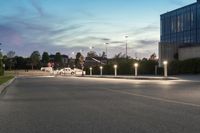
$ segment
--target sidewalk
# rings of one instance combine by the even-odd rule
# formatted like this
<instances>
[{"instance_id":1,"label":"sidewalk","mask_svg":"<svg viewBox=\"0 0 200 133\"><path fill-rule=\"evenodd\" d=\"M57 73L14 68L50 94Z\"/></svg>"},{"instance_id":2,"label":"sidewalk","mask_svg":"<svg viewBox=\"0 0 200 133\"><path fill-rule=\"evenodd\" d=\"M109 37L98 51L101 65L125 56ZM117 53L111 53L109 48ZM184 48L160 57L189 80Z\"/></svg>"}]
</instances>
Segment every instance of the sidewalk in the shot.
<instances>
[{"instance_id":1,"label":"sidewalk","mask_svg":"<svg viewBox=\"0 0 200 133\"><path fill-rule=\"evenodd\" d=\"M178 76L174 76L181 80L190 81L200 82L200 75L176 75Z\"/></svg>"}]
</instances>

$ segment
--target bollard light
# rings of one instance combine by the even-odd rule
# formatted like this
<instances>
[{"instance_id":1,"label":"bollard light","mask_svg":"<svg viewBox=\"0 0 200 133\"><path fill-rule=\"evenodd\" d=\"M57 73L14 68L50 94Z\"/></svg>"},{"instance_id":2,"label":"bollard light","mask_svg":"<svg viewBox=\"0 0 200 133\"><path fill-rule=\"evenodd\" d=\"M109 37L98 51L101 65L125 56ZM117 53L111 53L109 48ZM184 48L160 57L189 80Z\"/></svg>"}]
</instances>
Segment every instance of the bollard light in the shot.
<instances>
[{"instance_id":1,"label":"bollard light","mask_svg":"<svg viewBox=\"0 0 200 133\"><path fill-rule=\"evenodd\" d=\"M102 77L103 73L103 66L100 66L100 74Z\"/></svg>"},{"instance_id":2,"label":"bollard light","mask_svg":"<svg viewBox=\"0 0 200 133\"><path fill-rule=\"evenodd\" d=\"M168 61L163 61L164 69L164 77L168 77Z\"/></svg>"},{"instance_id":3,"label":"bollard light","mask_svg":"<svg viewBox=\"0 0 200 133\"><path fill-rule=\"evenodd\" d=\"M117 67L119 66L115 65L114 66L115 78L117 75Z\"/></svg>"},{"instance_id":4,"label":"bollard light","mask_svg":"<svg viewBox=\"0 0 200 133\"><path fill-rule=\"evenodd\" d=\"M135 72L135 76L138 76L138 70L139 64L137 63L134 64Z\"/></svg>"},{"instance_id":5,"label":"bollard light","mask_svg":"<svg viewBox=\"0 0 200 133\"><path fill-rule=\"evenodd\" d=\"M92 76L92 72L93 68L91 66L90 68L90 76Z\"/></svg>"}]
</instances>

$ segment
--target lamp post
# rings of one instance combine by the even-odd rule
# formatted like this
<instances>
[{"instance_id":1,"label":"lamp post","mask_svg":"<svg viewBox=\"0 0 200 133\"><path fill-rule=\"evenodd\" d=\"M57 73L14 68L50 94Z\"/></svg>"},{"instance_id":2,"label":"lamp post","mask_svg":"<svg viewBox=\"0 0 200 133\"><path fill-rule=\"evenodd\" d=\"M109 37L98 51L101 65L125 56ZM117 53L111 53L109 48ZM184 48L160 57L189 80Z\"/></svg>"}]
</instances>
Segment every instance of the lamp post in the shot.
<instances>
[{"instance_id":1,"label":"lamp post","mask_svg":"<svg viewBox=\"0 0 200 133\"><path fill-rule=\"evenodd\" d=\"M102 77L103 73L103 68L104 67L100 66L100 74Z\"/></svg>"},{"instance_id":2,"label":"lamp post","mask_svg":"<svg viewBox=\"0 0 200 133\"><path fill-rule=\"evenodd\" d=\"M119 66L115 65L114 64L114 68L115 78L117 75L117 67Z\"/></svg>"},{"instance_id":3,"label":"lamp post","mask_svg":"<svg viewBox=\"0 0 200 133\"><path fill-rule=\"evenodd\" d=\"M109 43L104 43L106 48L106 57L108 57L108 47Z\"/></svg>"},{"instance_id":4,"label":"lamp post","mask_svg":"<svg viewBox=\"0 0 200 133\"><path fill-rule=\"evenodd\" d=\"M94 68L90 67L90 76L92 76L92 69Z\"/></svg>"},{"instance_id":5,"label":"lamp post","mask_svg":"<svg viewBox=\"0 0 200 133\"><path fill-rule=\"evenodd\" d=\"M126 40L126 53L125 54L127 59L128 57L128 53L127 55L128 49L128 37L130 36L126 35L124 37Z\"/></svg>"},{"instance_id":6,"label":"lamp post","mask_svg":"<svg viewBox=\"0 0 200 133\"><path fill-rule=\"evenodd\" d=\"M135 72L135 76L138 76L138 68L139 64L137 63L134 64Z\"/></svg>"},{"instance_id":7,"label":"lamp post","mask_svg":"<svg viewBox=\"0 0 200 133\"><path fill-rule=\"evenodd\" d=\"M163 61L164 69L164 77L168 77L168 61Z\"/></svg>"}]
</instances>

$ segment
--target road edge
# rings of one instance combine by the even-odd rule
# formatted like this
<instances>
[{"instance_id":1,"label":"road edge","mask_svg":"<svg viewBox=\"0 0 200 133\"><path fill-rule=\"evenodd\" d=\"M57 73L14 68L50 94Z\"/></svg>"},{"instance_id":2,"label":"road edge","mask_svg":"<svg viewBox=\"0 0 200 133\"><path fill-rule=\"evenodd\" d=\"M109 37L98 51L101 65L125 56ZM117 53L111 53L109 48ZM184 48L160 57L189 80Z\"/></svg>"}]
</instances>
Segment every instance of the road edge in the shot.
<instances>
[{"instance_id":1,"label":"road edge","mask_svg":"<svg viewBox=\"0 0 200 133\"><path fill-rule=\"evenodd\" d=\"M2 94L8 86L9 86L13 83L16 78L17 77L15 77L11 79L5 83L4 82L1 86L0 84L0 94Z\"/></svg>"},{"instance_id":2,"label":"road edge","mask_svg":"<svg viewBox=\"0 0 200 133\"><path fill-rule=\"evenodd\" d=\"M113 79L121 79L136 80L178 80L178 78L172 77L147 77L143 76L133 77L135 76L126 77L116 76L118 77L112 76L99 76L93 75L95 76L87 76L89 75L83 77L91 78L98 78ZM83 76L76 76L78 77L82 77Z\"/></svg>"}]
</instances>

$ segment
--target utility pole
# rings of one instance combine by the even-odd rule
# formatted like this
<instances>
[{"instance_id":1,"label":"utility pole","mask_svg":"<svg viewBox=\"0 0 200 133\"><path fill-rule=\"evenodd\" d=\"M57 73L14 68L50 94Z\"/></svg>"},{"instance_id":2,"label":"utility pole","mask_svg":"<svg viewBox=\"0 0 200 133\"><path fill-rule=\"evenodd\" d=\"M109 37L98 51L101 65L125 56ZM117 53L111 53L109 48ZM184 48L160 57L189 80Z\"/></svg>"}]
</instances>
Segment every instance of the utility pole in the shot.
<instances>
[{"instance_id":1,"label":"utility pole","mask_svg":"<svg viewBox=\"0 0 200 133\"><path fill-rule=\"evenodd\" d=\"M128 35L123 36L125 37L126 41L126 51L125 56L126 54L126 60L128 57Z\"/></svg>"}]
</instances>

